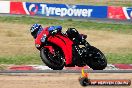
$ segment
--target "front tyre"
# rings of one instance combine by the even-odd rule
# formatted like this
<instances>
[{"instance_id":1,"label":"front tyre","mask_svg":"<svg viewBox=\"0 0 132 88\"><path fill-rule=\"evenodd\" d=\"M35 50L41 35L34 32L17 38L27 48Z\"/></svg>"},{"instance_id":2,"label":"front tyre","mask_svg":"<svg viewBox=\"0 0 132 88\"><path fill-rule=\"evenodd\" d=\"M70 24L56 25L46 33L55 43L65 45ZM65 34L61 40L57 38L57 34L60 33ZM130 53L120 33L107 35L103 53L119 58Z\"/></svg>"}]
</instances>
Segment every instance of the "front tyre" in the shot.
<instances>
[{"instance_id":1,"label":"front tyre","mask_svg":"<svg viewBox=\"0 0 132 88\"><path fill-rule=\"evenodd\" d=\"M40 56L43 62L50 68L54 70L62 70L64 66L64 60L62 59L63 57L63 55L61 55L61 51L54 51L59 53L58 54L58 55L55 56L49 52L49 50L45 48L42 48L40 51Z\"/></svg>"},{"instance_id":2,"label":"front tyre","mask_svg":"<svg viewBox=\"0 0 132 88\"><path fill-rule=\"evenodd\" d=\"M105 69L105 68L107 65L107 60L105 56L100 50L93 46L89 46L91 47L88 47L87 52L87 56L88 60L86 61L88 66L94 70L101 70Z\"/></svg>"}]
</instances>

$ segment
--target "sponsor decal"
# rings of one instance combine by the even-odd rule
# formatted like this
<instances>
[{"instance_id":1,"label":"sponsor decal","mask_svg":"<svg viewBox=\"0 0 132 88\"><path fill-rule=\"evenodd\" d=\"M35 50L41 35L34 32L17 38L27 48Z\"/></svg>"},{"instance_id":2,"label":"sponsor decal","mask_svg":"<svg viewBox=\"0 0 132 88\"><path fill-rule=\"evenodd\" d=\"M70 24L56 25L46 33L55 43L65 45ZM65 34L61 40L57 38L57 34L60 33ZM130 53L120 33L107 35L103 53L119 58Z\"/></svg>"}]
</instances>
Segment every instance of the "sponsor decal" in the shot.
<instances>
[{"instance_id":1,"label":"sponsor decal","mask_svg":"<svg viewBox=\"0 0 132 88\"><path fill-rule=\"evenodd\" d=\"M124 14L127 20L128 19L132 19L132 7L122 7Z\"/></svg>"},{"instance_id":2,"label":"sponsor decal","mask_svg":"<svg viewBox=\"0 0 132 88\"><path fill-rule=\"evenodd\" d=\"M26 15L26 13L23 6L24 6L22 2L11 2L10 5L10 14L15 14Z\"/></svg>"},{"instance_id":3,"label":"sponsor decal","mask_svg":"<svg viewBox=\"0 0 132 88\"><path fill-rule=\"evenodd\" d=\"M38 6L34 4L31 4L29 7L29 12L31 15L35 15L36 14L38 10Z\"/></svg>"},{"instance_id":4,"label":"sponsor decal","mask_svg":"<svg viewBox=\"0 0 132 88\"><path fill-rule=\"evenodd\" d=\"M118 6L109 6L108 9L108 18L113 19L122 19L122 20L126 19L126 18L123 12L122 7Z\"/></svg>"},{"instance_id":5,"label":"sponsor decal","mask_svg":"<svg viewBox=\"0 0 132 88\"><path fill-rule=\"evenodd\" d=\"M132 19L132 7L127 7L113 6L109 6L108 9L108 18L113 19L117 19L124 20L128 19L128 20Z\"/></svg>"}]
</instances>

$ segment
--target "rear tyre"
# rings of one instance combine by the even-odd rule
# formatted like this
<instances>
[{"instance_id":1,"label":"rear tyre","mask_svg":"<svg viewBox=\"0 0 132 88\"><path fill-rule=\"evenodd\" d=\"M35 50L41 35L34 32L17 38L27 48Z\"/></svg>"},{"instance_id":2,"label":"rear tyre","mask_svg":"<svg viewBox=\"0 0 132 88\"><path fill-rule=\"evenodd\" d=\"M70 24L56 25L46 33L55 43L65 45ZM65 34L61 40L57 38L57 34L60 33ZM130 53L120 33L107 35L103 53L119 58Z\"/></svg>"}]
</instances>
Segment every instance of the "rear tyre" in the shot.
<instances>
[{"instance_id":1,"label":"rear tyre","mask_svg":"<svg viewBox=\"0 0 132 88\"><path fill-rule=\"evenodd\" d=\"M105 69L105 68L107 65L107 60L105 56L100 50L93 46L90 46L87 50L87 56L88 60L86 61L88 66L94 70L101 70Z\"/></svg>"},{"instance_id":2,"label":"rear tyre","mask_svg":"<svg viewBox=\"0 0 132 88\"><path fill-rule=\"evenodd\" d=\"M40 51L40 56L43 62L50 68L54 70L62 70L64 66L64 64L63 55L61 55L61 51L54 51L59 53L58 54L58 55L55 56L49 52L49 50L45 48L42 48Z\"/></svg>"}]
</instances>

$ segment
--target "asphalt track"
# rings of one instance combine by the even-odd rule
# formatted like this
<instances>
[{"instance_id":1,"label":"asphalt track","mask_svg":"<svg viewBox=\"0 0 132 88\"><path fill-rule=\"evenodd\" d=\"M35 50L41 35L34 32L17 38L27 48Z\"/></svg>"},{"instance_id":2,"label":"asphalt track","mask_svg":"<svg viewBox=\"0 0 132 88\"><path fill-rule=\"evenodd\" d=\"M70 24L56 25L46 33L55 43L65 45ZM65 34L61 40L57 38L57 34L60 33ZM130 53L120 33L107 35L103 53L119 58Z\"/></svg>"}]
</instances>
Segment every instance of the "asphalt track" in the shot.
<instances>
[{"instance_id":1,"label":"asphalt track","mask_svg":"<svg viewBox=\"0 0 132 88\"><path fill-rule=\"evenodd\" d=\"M38 70L24 71L18 71L20 70L16 71L10 71L6 70L8 71L5 70L4 71L0 71L0 74L11 74L15 73L13 74L22 73L79 73L82 71L78 70ZM85 70L85 72L90 73L132 73L132 70Z\"/></svg>"}]
</instances>

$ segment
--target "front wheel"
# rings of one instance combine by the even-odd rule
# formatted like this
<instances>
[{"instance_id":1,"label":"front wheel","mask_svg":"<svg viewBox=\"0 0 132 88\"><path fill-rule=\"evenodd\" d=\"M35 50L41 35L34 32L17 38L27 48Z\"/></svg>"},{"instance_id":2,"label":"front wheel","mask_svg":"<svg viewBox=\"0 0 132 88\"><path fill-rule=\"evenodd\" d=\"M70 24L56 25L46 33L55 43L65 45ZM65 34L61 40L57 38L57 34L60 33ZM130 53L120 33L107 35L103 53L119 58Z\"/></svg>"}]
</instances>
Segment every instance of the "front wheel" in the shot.
<instances>
[{"instance_id":1,"label":"front wheel","mask_svg":"<svg viewBox=\"0 0 132 88\"><path fill-rule=\"evenodd\" d=\"M48 49L44 48L43 47L40 51L40 56L43 62L50 68L54 70L62 70L64 66L64 65L63 54L62 56L61 51L55 51L57 55L54 56L54 55L50 53Z\"/></svg>"},{"instance_id":2,"label":"front wheel","mask_svg":"<svg viewBox=\"0 0 132 88\"><path fill-rule=\"evenodd\" d=\"M107 65L107 60L105 56L100 50L93 46L89 46L91 47L88 47L87 52L87 61L86 61L88 66L94 70L101 70L105 69L105 68Z\"/></svg>"}]
</instances>

